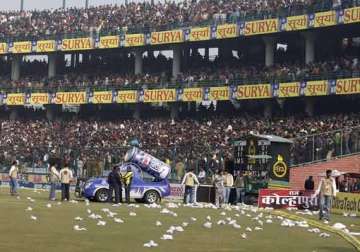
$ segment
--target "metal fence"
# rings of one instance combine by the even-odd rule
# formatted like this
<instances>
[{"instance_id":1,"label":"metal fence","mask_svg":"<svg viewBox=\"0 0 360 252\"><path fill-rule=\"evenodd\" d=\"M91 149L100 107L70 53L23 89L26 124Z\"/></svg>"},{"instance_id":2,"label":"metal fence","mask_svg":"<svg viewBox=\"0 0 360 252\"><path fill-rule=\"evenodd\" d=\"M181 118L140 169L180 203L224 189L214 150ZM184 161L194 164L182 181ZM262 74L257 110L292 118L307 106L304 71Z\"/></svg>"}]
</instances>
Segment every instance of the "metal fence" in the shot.
<instances>
[{"instance_id":1,"label":"metal fence","mask_svg":"<svg viewBox=\"0 0 360 252\"><path fill-rule=\"evenodd\" d=\"M318 0L309 5L300 4L287 7L282 7L275 10L255 10L249 11L245 10L241 10L225 15L215 15L212 19L200 22L169 22L165 25L157 26L153 27L146 24L122 27L117 27L107 30L103 30L98 34L102 36L109 35L120 35L126 33L130 34L139 33L149 33L155 31L161 31L196 26L203 26L227 23L235 23L272 18L283 17L307 14L318 12L326 11L339 8L348 8L360 6L360 0L341 0L341 6L334 6L332 0ZM36 36L19 35L11 37L0 37L0 41L9 42L9 41L36 40L46 40L55 39L55 40L67 38L77 38L90 36L95 32L84 32L80 31L75 33L61 33Z\"/></svg>"},{"instance_id":2,"label":"metal fence","mask_svg":"<svg viewBox=\"0 0 360 252\"><path fill-rule=\"evenodd\" d=\"M27 88L12 87L9 85L0 83L0 92L52 92L75 91L100 91L123 90L139 90L144 88L148 89L165 88L176 88L199 87L209 87L239 85L247 85L269 83L280 83L300 81L329 80L333 80L345 78L355 78L360 77L360 71L352 71L346 68L346 70L325 74L316 75L312 74L309 74L301 76L279 76L265 77L261 75L254 75L247 77L242 77L240 76L235 79L221 80L186 81L161 81L158 83L146 83L146 82L137 84L117 85L113 83L95 86L94 83L90 82L77 86L75 85L71 86L45 87L39 88L25 87Z\"/></svg>"}]
</instances>

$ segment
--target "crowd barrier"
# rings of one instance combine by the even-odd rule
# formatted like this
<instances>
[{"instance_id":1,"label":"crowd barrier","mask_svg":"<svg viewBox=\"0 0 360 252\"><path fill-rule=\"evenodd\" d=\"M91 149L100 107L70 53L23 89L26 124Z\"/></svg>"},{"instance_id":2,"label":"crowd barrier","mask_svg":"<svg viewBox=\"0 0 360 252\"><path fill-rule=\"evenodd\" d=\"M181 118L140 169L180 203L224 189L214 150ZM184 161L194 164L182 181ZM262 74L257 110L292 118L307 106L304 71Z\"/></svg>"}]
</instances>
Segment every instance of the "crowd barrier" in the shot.
<instances>
[{"instance_id":1,"label":"crowd barrier","mask_svg":"<svg viewBox=\"0 0 360 252\"><path fill-rule=\"evenodd\" d=\"M178 102L224 101L231 100L244 100L259 99L282 98L307 97L337 95L348 95L360 93L360 78L346 78L348 79L305 81L299 81L287 83L272 83L252 85L237 85L210 87L178 88L164 89L119 90L105 91L94 91L90 90L79 92L58 92L40 93L31 91L20 93L8 93L4 92L0 93L0 105L16 106L31 105L57 104L62 105L99 104L120 104L143 103Z\"/></svg>"}]
</instances>

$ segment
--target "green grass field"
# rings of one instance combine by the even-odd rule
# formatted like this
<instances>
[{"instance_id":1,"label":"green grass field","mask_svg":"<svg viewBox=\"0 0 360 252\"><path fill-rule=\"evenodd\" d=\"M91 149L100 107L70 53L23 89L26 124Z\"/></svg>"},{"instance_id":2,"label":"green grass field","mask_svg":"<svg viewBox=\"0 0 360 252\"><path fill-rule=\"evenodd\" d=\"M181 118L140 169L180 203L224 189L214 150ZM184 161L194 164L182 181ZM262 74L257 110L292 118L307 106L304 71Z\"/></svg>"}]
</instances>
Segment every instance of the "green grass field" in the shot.
<instances>
[{"instance_id":1,"label":"green grass field","mask_svg":"<svg viewBox=\"0 0 360 252\"><path fill-rule=\"evenodd\" d=\"M345 252L356 251L350 244L340 237L334 234L327 238L323 238L316 234L308 232L306 228L295 227L291 228L280 226L280 221L274 218L272 224L265 223L265 218L261 218L264 222L263 231L245 231L246 227L254 228L261 225L251 219L259 214L249 211L244 214L236 210L197 209L185 207L167 209L177 213L177 217L160 213L161 209L157 208L147 208L140 204L139 208L125 206L115 207L109 204L91 203L88 207L83 200L76 203L65 202L60 205L55 202L51 202L51 208L47 208L47 192L35 192L28 190L21 190L19 199L8 194L8 188L0 188L0 251L24 251L28 252L53 251L146 251L206 251L210 252L231 251L273 251L285 252L294 251L319 252L323 251L338 252ZM160 240L160 238L171 225L181 225L184 221L189 223L184 232L175 232L173 240ZM358 218L347 218L339 216L333 219L349 225L356 224L350 231L360 230ZM216 225L217 221L229 217L236 219L241 228L237 229L229 225ZM88 217L87 209L102 216L106 226L97 226L97 221ZM101 210L108 207L112 212L116 212L118 217L123 219L124 223L116 223ZM153 240L158 243L158 247L148 248L142 247L148 240ZM203 227L207 216L211 216L212 228L208 229ZM74 225L86 227L88 231L77 231L73 229ZM158 219L163 223L159 228L155 224ZM74 220L77 215L85 219L81 221ZM242 233L247 233L247 240L241 237ZM138 214L133 217L128 215L132 211ZM37 221L30 219L31 215L37 216ZM190 217L195 217L198 221L191 221ZM33 198L35 202L30 202L27 197ZM33 211L25 211L30 206ZM225 212L227 216L222 216L220 212ZM162 204L162 208L166 208L166 204ZM245 216L250 213L251 217Z\"/></svg>"}]
</instances>

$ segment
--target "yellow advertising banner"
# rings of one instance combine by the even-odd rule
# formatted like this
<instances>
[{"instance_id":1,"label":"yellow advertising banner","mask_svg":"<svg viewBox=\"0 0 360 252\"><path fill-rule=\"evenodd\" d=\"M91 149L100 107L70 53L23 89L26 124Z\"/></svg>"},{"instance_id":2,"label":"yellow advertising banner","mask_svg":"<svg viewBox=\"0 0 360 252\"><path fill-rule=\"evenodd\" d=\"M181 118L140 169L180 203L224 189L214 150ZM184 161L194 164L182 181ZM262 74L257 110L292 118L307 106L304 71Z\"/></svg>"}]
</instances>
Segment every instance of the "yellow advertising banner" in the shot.
<instances>
[{"instance_id":1,"label":"yellow advertising banner","mask_svg":"<svg viewBox=\"0 0 360 252\"><path fill-rule=\"evenodd\" d=\"M45 40L41 41L37 41L36 50L36 52L42 53L43 52L54 52L56 48L56 42L53 40Z\"/></svg>"},{"instance_id":2,"label":"yellow advertising banner","mask_svg":"<svg viewBox=\"0 0 360 252\"><path fill-rule=\"evenodd\" d=\"M92 49L92 42L90 38L79 38L75 39L66 39L62 40L62 50L65 51L85 50Z\"/></svg>"},{"instance_id":3,"label":"yellow advertising banner","mask_svg":"<svg viewBox=\"0 0 360 252\"><path fill-rule=\"evenodd\" d=\"M47 93L32 93L29 100L29 104L34 105L50 104L49 103L49 94Z\"/></svg>"},{"instance_id":4,"label":"yellow advertising banner","mask_svg":"<svg viewBox=\"0 0 360 252\"><path fill-rule=\"evenodd\" d=\"M229 100L229 87L210 87L209 94L209 100Z\"/></svg>"},{"instance_id":5,"label":"yellow advertising banner","mask_svg":"<svg viewBox=\"0 0 360 252\"><path fill-rule=\"evenodd\" d=\"M128 91L118 91L118 94L116 100L117 103L136 103L137 101L137 91L135 90L130 90Z\"/></svg>"},{"instance_id":6,"label":"yellow advertising banner","mask_svg":"<svg viewBox=\"0 0 360 252\"><path fill-rule=\"evenodd\" d=\"M258 84L256 85L242 85L238 86L238 89L236 95L237 99L257 99L270 98L271 96L271 88L269 84Z\"/></svg>"},{"instance_id":7,"label":"yellow advertising banner","mask_svg":"<svg viewBox=\"0 0 360 252\"><path fill-rule=\"evenodd\" d=\"M292 82L290 83L280 83L279 86L279 90L278 97L282 98L291 97L298 97L300 93L300 83L298 82Z\"/></svg>"},{"instance_id":8,"label":"yellow advertising banner","mask_svg":"<svg viewBox=\"0 0 360 252\"><path fill-rule=\"evenodd\" d=\"M305 90L305 96L322 96L327 95L328 91L328 82L323 80L321 81L308 81Z\"/></svg>"},{"instance_id":9,"label":"yellow advertising banner","mask_svg":"<svg viewBox=\"0 0 360 252\"><path fill-rule=\"evenodd\" d=\"M216 34L216 38L219 39L233 38L237 37L237 25L235 24L226 24L222 25L218 25L217 27Z\"/></svg>"},{"instance_id":10,"label":"yellow advertising banner","mask_svg":"<svg viewBox=\"0 0 360 252\"><path fill-rule=\"evenodd\" d=\"M345 9L344 12L344 18L343 16L344 24L346 24L355 23L360 22L360 7L354 7L356 8Z\"/></svg>"},{"instance_id":11,"label":"yellow advertising banner","mask_svg":"<svg viewBox=\"0 0 360 252\"><path fill-rule=\"evenodd\" d=\"M176 101L176 89L155 89L153 90L144 90L143 102L149 102L153 103L160 102L171 102Z\"/></svg>"},{"instance_id":12,"label":"yellow advertising banner","mask_svg":"<svg viewBox=\"0 0 360 252\"><path fill-rule=\"evenodd\" d=\"M263 34L274 33L278 31L278 19L266 19L264 20L255 21L247 22L245 23L244 34L246 36L261 34Z\"/></svg>"},{"instance_id":13,"label":"yellow advertising banner","mask_svg":"<svg viewBox=\"0 0 360 252\"><path fill-rule=\"evenodd\" d=\"M8 49L7 43L0 43L0 54L6 54L7 53L7 49Z\"/></svg>"},{"instance_id":14,"label":"yellow advertising banner","mask_svg":"<svg viewBox=\"0 0 360 252\"><path fill-rule=\"evenodd\" d=\"M329 11L325 12L315 13L314 27L323 27L336 25L336 12L334 11Z\"/></svg>"},{"instance_id":15,"label":"yellow advertising banner","mask_svg":"<svg viewBox=\"0 0 360 252\"><path fill-rule=\"evenodd\" d=\"M144 38L144 34L126 34L125 37L125 47L132 47L143 46L145 43Z\"/></svg>"},{"instance_id":16,"label":"yellow advertising banner","mask_svg":"<svg viewBox=\"0 0 360 252\"><path fill-rule=\"evenodd\" d=\"M151 35L151 44L153 45L162 44L179 43L183 42L183 30L179 29L180 30L174 30L159 32L152 32Z\"/></svg>"},{"instance_id":17,"label":"yellow advertising banner","mask_svg":"<svg viewBox=\"0 0 360 252\"><path fill-rule=\"evenodd\" d=\"M56 92L55 103L56 104L64 104L68 105L79 104L84 104L87 102L86 99L86 92L58 92L57 94Z\"/></svg>"},{"instance_id":18,"label":"yellow advertising banner","mask_svg":"<svg viewBox=\"0 0 360 252\"><path fill-rule=\"evenodd\" d=\"M99 46L99 48L103 49L110 48L115 48L119 47L119 43L120 39L119 36L103 36L105 37L100 37Z\"/></svg>"},{"instance_id":19,"label":"yellow advertising banner","mask_svg":"<svg viewBox=\"0 0 360 252\"><path fill-rule=\"evenodd\" d=\"M203 89L201 88L186 88L182 90L184 91L183 92L181 100L185 102L194 102L192 101L198 102L203 100Z\"/></svg>"},{"instance_id":20,"label":"yellow advertising banner","mask_svg":"<svg viewBox=\"0 0 360 252\"><path fill-rule=\"evenodd\" d=\"M191 41L199 41L210 40L210 27L197 27L195 28L191 28L189 39Z\"/></svg>"},{"instance_id":21,"label":"yellow advertising banner","mask_svg":"<svg viewBox=\"0 0 360 252\"><path fill-rule=\"evenodd\" d=\"M355 94L360 93L360 78L353 78L349 79L338 79L336 83L336 94L340 95Z\"/></svg>"},{"instance_id":22,"label":"yellow advertising banner","mask_svg":"<svg viewBox=\"0 0 360 252\"><path fill-rule=\"evenodd\" d=\"M7 93L6 103L7 105L12 106L19 105L23 105L25 104L25 100L24 93L9 93L8 95Z\"/></svg>"},{"instance_id":23,"label":"yellow advertising banner","mask_svg":"<svg viewBox=\"0 0 360 252\"><path fill-rule=\"evenodd\" d=\"M97 91L99 92L94 92L93 95L91 102L95 104L107 104L112 103L112 91Z\"/></svg>"},{"instance_id":24,"label":"yellow advertising banner","mask_svg":"<svg viewBox=\"0 0 360 252\"><path fill-rule=\"evenodd\" d=\"M30 53L32 50L32 45L31 41L23 41L21 42L14 42L13 45L12 49L12 53L16 54L19 53Z\"/></svg>"},{"instance_id":25,"label":"yellow advertising banner","mask_svg":"<svg viewBox=\"0 0 360 252\"><path fill-rule=\"evenodd\" d=\"M307 29L308 20L308 16L306 15L300 15L298 16L291 16L287 17L287 20L285 28L286 31L293 31Z\"/></svg>"},{"instance_id":26,"label":"yellow advertising banner","mask_svg":"<svg viewBox=\"0 0 360 252\"><path fill-rule=\"evenodd\" d=\"M359 217L360 213L360 194L358 193L346 193L339 192L336 196L334 201L333 202L331 210L332 212L337 214L350 213L354 213L358 215Z\"/></svg>"}]
</instances>

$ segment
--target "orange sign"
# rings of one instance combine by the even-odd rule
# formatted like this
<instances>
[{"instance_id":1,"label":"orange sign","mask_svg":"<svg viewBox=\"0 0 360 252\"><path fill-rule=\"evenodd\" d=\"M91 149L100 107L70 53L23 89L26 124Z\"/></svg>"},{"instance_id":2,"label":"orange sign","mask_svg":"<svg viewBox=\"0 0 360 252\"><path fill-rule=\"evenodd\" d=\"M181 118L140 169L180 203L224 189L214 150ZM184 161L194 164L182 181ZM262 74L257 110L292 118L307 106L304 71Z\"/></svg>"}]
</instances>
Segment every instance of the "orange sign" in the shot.
<instances>
[{"instance_id":1,"label":"orange sign","mask_svg":"<svg viewBox=\"0 0 360 252\"><path fill-rule=\"evenodd\" d=\"M86 102L86 92L58 92L57 94L56 92L55 103L58 104L65 104L69 105L74 104L85 104Z\"/></svg>"},{"instance_id":2,"label":"orange sign","mask_svg":"<svg viewBox=\"0 0 360 252\"><path fill-rule=\"evenodd\" d=\"M308 16L306 15L301 15L299 16L291 16L287 17L287 22L285 28L286 31L293 31L307 29L308 20Z\"/></svg>"},{"instance_id":3,"label":"orange sign","mask_svg":"<svg viewBox=\"0 0 360 252\"><path fill-rule=\"evenodd\" d=\"M144 34L126 34L125 37L125 47L130 47L143 46L144 44Z\"/></svg>"},{"instance_id":4,"label":"orange sign","mask_svg":"<svg viewBox=\"0 0 360 252\"><path fill-rule=\"evenodd\" d=\"M217 39L221 39L232 38L237 37L237 25L235 24L226 24L222 25L218 25L217 27L216 36Z\"/></svg>"},{"instance_id":5,"label":"orange sign","mask_svg":"<svg viewBox=\"0 0 360 252\"><path fill-rule=\"evenodd\" d=\"M55 51L56 47L56 42L53 40L45 40L43 41L37 41L36 50L36 52L42 53L43 52L51 52Z\"/></svg>"},{"instance_id":6,"label":"orange sign","mask_svg":"<svg viewBox=\"0 0 360 252\"><path fill-rule=\"evenodd\" d=\"M32 43L29 41L24 41L22 42L14 42L13 44L12 53L16 53L14 54L21 53L30 53L32 50Z\"/></svg>"},{"instance_id":7,"label":"orange sign","mask_svg":"<svg viewBox=\"0 0 360 252\"><path fill-rule=\"evenodd\" d=\"M117 103L136 103L137 101L137 91L133 90L129 90L131 91L119 91L118 93L117 100L116 98Z\"/></svg>"},{"instance_id":8,"label":"orange sign","mask_svg":"<svg viewBox=\"0 0 360 252\"><path fill-rule=\"evenodd\" d=\"M328 86L328 82L323 80L321 81L308 81L305 90L305 96L320 96L327 95Z\"/></svg>"},{"instance_id":9,"label":"orange sign","mask_svg":"<svg viewBox=\"0 0 360 252\"><path fill-rule=\"evenodd\" d=\"M344 23L346 24L360 22L360 7L354 7L356 8L345 9L344 12Z\"/></svg>"},{"instance_id":10,"label":"orange sign","mask_svg":"<svg viewBox=\"0 0 360 252\"><path fill-rule=\"evenodd\" d=\"M334 11L329 11L325 12L315 13L315 18L314 27L323 27L336 25L336 12Z\"/></svg>"},{"instance_id":11,"label":"orange sign","mask_svg":"<svg viewBox=\"0 0 360 252\"><path fill-rule=\"evenodd\" d=\"M119 47L119 36L103 36L105 37L100 37L99 46L99 48L103 49L110 48L115 48Z\"/></svg>"},{"instance_id":12,"label":"orange sign","mask_svg":"<svg viewBox=\"0 0 360 252\"><path fill-rule=\"evenodd\" d=\"M269 84L260 84L256 85L242 85L238 86L238 89L236 95L237 95L237 99L255 99L270 98L271 96L271 88Z\"/></svg>"},{"instance_id":13,"label":"orange sign","mask_svg":"<svg viewBox=\"0 0 360 252\"><path fill-rule=\"evenodd\" d=\"M157 89L155 90L145 90L144 92L143 101L146 102L171 102L176 101L176 90L174 89Z\"/></svg>"},{"instance_id":14,"label":"orange sign","mask_svg":"<svg viewBox=\"0 0 360 252\"><path fill-rule=\"evenodd\" d=\"M199 41L210 40L210 27L195 27L197 28L192 28L190 32L189 40L192 41Z\"/></svg>"},{"instance_id":15,"label":"orange sign","mask_svg":"<svg viewBox=\"0 0 360 252\"><path fill-rule=\"evenodd\" d=\"M11 106L14 105L23 105L25 104L25 100L24 93L9 93L11 94L7 94L6 104Z\"/></svg>"},{"instance_id":16,"label":"orange sign","mask_svg":"<svg viewBox=\"0 0 360 252\"><path fill-rule=\"evenodd\" d=\"M260 34L274 33L278 31L278 19L266 19L264 20L254 21L250 22L246 22L245 25L244 33L246 36Z\"/></svg>"},{"instance_id":17,"label":"orange sign","mask_svg":"<svg viewBox=\"0 0 360 252\"><path fill-rule=\"evenodd\" d=\"M342 95L351 94L355 94L360 93L360 78L353 78L351 79L338 79L336 85L336 94Z\"/></svg>"},{"instance_id":18,"label":"orange sign","mask_svg":"<svg viewBox=\"0 0 360 252\"><path fill-rule=\"evenodd\" d=\"M278 97L282 98L289 97L295 97L299 96L300 86L301 85L297 82L293 82L289 83L280 83L279 86L279 93Z\"/></svg>"},{"instance_id":19,"label":"orange sign","mask_svg":"<svg viewBox=\"0 0 360 252\"><path fill-rule=\"evenodd\" d=\"M227 87L211 87L209 93L209 100L229 100L229 88Z\"/></svg>"},{"instance_id":20,"label":"orange sign","mask_svg":"<svg viewBox=\"0 0 360 252\"><path fill-rule=\"evenodd\" d=\"M31 93L30 99L29 102L32 105L36 105L49 104L49 94L47 93Z\"/></svg>"},{"instance_id":21,"label":"orange sign","mask_svg":"<svg viewBox=\"0 0 360 252\"><path fill-rule=\"evenodd\" d=\"M6 54L7 52L7 43L0 43L0 54Z\"/></svg>"},{"instance_id":22,"label":"orange sign","mask_svg":"<svg viewBox=\"0 0 360 252\"><path fill-rule=\"evenodd\" d=\"M80 38L76 39L66 39L62 40L62 50L65 51L85 50L92 49L92 42L90 38Z\"/></svg>"},{"instance_id":23,"label":"orange sign","mask_svg":"<svg viewBox=\"0 0 360 252\"><path fill-rule=\"evenodd\" d=\"M107 104L112 103L112 91L101 91L97 92L94 92L92 99L92 103L97 104Z\"/></svg>"},{"instance_id":24,"label":"orange sign","mask_svg":"<svg viewBox=\"0 0 360 252\"><path fill-rule=\"evenodd\" d=\"M158 44L159 44L178 43L183 42L183 31L181 30L173 30L169 31L157 32L152 32L151 35L151 44L155 45Z\"/></svg>"}]
</instances>

